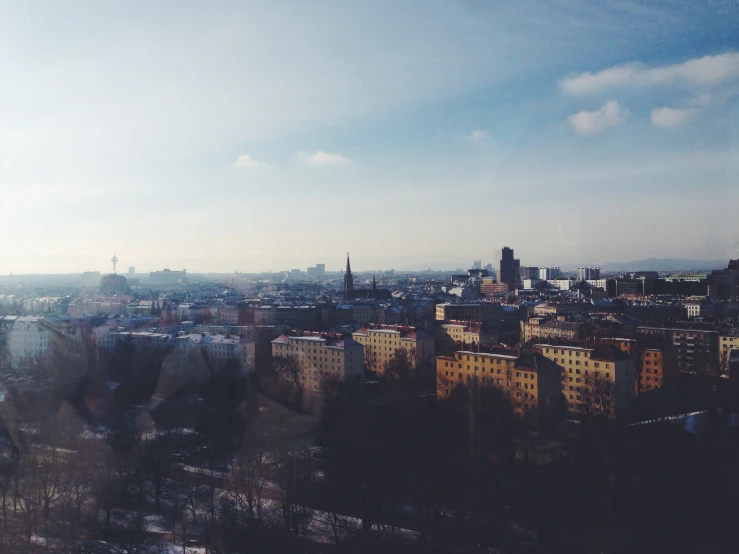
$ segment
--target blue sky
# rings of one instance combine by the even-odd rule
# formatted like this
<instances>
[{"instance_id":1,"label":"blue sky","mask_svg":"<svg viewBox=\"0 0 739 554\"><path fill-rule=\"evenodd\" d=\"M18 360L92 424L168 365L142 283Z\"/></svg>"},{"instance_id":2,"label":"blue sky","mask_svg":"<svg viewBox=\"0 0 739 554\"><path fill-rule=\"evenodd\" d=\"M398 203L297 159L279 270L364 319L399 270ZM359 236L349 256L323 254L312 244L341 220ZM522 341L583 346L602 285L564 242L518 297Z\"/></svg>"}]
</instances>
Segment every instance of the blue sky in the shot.
<instances>
[{"instance_id":1,"label":"blue sky","mask_svg":"<svg viewBox=\"0 0 739 554\"><path fill-rule=\"evenodd\" d=\"M335 2L0 2L0 177L6 237L0 244L0 273L106 270L112 253L142 272L168 266L196 271L276 270L322 263L337 270L350 250L356 269L461 267L476 259L492 262L495 250L509 244L526 265L592 263L653 257L726 258L739 256L738 189L739 3L726 1L685 2L479 1Z\"/></svg>"}]
</instances>

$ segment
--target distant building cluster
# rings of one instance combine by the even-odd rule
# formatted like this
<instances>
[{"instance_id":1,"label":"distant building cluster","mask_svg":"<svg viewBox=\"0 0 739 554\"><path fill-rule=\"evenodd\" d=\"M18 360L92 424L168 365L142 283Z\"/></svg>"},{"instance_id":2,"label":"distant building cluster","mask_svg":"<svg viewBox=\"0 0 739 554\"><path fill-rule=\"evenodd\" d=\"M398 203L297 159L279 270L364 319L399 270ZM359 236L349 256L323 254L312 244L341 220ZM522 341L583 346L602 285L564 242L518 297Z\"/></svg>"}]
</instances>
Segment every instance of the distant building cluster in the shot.
<instances>
[{"instance_id":1,"label":"distant building cluster","mask_svg":"<svg viewBox=\"0 0 739 554\"><path fill-rule=\"evenodd\" d=\"M511 247L504 247L495 263L474 260L469 269L404 273L393 270L356 271L347 255L345 267L333 272L320 263L303 270L220 276L199 275L166 269L138 275L132 266L126 275L91 273L41 282L17 280L0 291L0 367L18 375L59 353L58 344L84 344L104 358L126 347L161 353L170 371L182 373L199 366L203 379L212 371L230 370L275 387L273 393L320 397L344 381L370 387L404 363L432 384L427 396L441 400L455 395L455 389L470 391L494 390L526 432L536 432L542 460L557 459L553 444L565 421L577 421L595 414L623 419L664 410L664 397L689 397L710 381L717 389L739 380L739 261L731 260L725 269L708 272L663 274L650 270L617 273L584 266L566 271L557 266L522 265Z\"/></svg>"}]
</instances>

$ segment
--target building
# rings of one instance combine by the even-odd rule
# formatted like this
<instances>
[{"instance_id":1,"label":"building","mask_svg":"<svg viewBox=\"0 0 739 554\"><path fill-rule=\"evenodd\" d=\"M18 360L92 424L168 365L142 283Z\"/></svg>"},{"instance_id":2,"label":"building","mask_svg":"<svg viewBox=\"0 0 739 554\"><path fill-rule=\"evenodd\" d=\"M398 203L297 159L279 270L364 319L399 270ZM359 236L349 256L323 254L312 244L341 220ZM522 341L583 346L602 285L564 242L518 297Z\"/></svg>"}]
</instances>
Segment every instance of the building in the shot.
<instances>
[{"instance_id":1,"label":"building","mask_svg":"<svg viewBox=\"0 0 739 554\"><path fill-rule=\"evenodd\" d=\"M537 267L522 266L519 271L520 281L528 280L535 280L539 279L539 268Z\"/></svg>"},{"instance_id":2,"label":"building","mask_svg":"<svg viewBox=\"0 0 739 554\"><path fill-rule=\"evenodd\" d=\"M209 306L203 304L187 302L185 302L178 305L176 310L177 316L180 321L191 321L196 322L205 320L212 314Z\"/></svg>"},{"instance_id":3,"label":"building","mask_svg":"<svg viewBox=\"0 0 739 554\"><path fill-rule=\"evenodd\" d=\"M134 266L130 266L128 269L128 274L131 275L135 275L136 271Z\"/></svg>"},{"instance_id":4,"label":"building","mask_svg":"<svg viewBox=\"0 0 739 554\"><path fill-rule=\"evenodd\" d=\"M538 278L541 280L547 281L559 279L561 275L560 267L543 267L539 269L539 273Z\"/></svg>"},{"instance_id":5,"label":"building","mask_svg":"<svg viewBox=\"0 0 739 554\"><path fill-rule=\"evenodd\" d=\"M668 344L664 346L659 346L645 347L643 350L638 384L640 392L657 389L667 386L671 386L676 383L679 370L679 351L677 347Z\"/></svg>"},{"instance_id":6,"label":"building","mask_svg":"<svg viewBox=\"0 0 739 554\"><path fill-rule=\"evenodd\" d=\"M3 329L7 346L8 360L12 368L19 369L27 361L44 359L50 354L52 333L44 318L28 316L0 316L0 325Z\"/></svg>"},{"instance_id":7,"label":"building","mask_svg":"<svg viewBox=\"0 0 739 554\"><path fill-rule=\"evenodd\" d=\"M719 361L722 373L727 373L727 368L726 367L731 356L731 351L739 351L739 327L734 327L728 329L722 330L719 335L719 346L720 350L719 355Z\"/></svg>"},{"instance_id":8,"label":"building","mask_svg":"<svg viewBox=\"0 0 739 554\"><path fill-rule=\"evenodd\" d=\"M323 280L325 277L325 264L317 264L314 266L308 267L306 271L306 275L308 279L315 280Z\"/></svg>"},{"instance_id":9,"label":"building","mask_svg":"<svg viewBox=\"0 0 739 554\"><path fill-rule=\"evenodd\" d=\"M224 368L228 362L233 362L241 375L251 375L255 369L255 344L253 340L219 334L213 335L205 333L194 333L178 335L175 340L177 361L180 367L184 367L193 351L198 351L203 354L214 371Z\"/></svg>"},{"instance_id":10,"label":"building","mask_svg":"<svg viewBox=\"0 0 739 554\"><path fill-rule=\"evenodd\" d=\"M663 339L642 335L640 339L624 338L612 338L602 339L603 343L612 344L634 358L639 371L638 384L638 391L643 392L676 384L679 370L679 349Z\"/></svg>"},{"instance_id":11,"label":"building","mask_svg":"<svg viewBox=\"0 0 739 554\"><path fill-rule=\"evenodd\" d=\"M352 379L363 381L364 371L364 347L352 338L329 334L314 333L285 334L272 341L272 352L273 358L278 357L286 358L293 357L298 365L297 383L306 391L320 393L325 382L334 380L345 381Z\"/></svg>"},{"instance_id":12,"label":"building","mask_svg":"<svg viewBox=\"0 0 739 554\"><path fill-rule=\"evenodd\" d=\"M490 277L482 277L479 287L479 292L481 296L493 296L499 293L508 293L508 285L505 283L501 283L497 282L494 278Z\"/></svg>"},{"instance_id":13,"label":"building","mask_svg":"<svg viewBox=\"0 0 739 554\"><path fill-rule=\"evenodd\" d=\"M491 331L481 324L461 321L451 321L442 323L437 326L437 334L441 344L447 349L465 349L465 345L476 346L493 344L497 344L499 340L498 334Z\"/></svg>"},{"instance_id":14,"label":"building","mask_svg":"<svg viewBox=\"0 0 739 554\"><path fill-rule=\"evenodd\" d=\"M561 291L568 291L573 287L576 282L575 280L567 279L555 279L551 280L546 281L554 287Z\"/></svg>"},{"instance_id":15,"label":"building","mask_svg":"<svg viewBox=\"0 0 739 554\"><path fill-rule=\"evenodd\" d=\"M699 317L703 318L708 317L721 317L721 303L709 299L703 298L701 299L689 299L682 302L686 309L688 318L694 318Z\"/></svg>"},{"instance_id":16,"label":"building","mask_svg":"<svg viewBox=\"0 0 739 554\"><path fill-rule=\"evenodd\" d=\"M590 279L592 280L587 280L585 281L588 286L592 288L602 289L604 291L608 290L607 289L607 279Z\"/></svg>"},{"instance_id":17,"label":"building","mask_svg":"<svg viewBox=\"0 0 739 554\"><path fill-rule=\"evenodd\" d=\"M129 340L134 344L138 346L144 345L153 348L174 347L174 341L172 336L168 334L149 331L108 331L100 336L97 343L102 349L108 352L113 352L116 346L119 342Z\"/></svg>"},{"instance_id":18,"label":"building","mask_svg":"<svg viewBox=\"0 0 739 554\"><path fill-rule=\"evenodd\" d=\"M218 318L221 323L225 325L229 325L236 326L239 324L239 316L238 309L236 305L222 305L218 307Z\"/></svg>"},{"instance_id":19,"label":"building","mask_svg":"<svg viewBox=\"0 0 739 554\"><path fill-rule=\"evenodd\" d=\"M577 270L577 281L599 280L600 278L601 269L597 267L578 267Z\"/></svg>"},{"instance_id":20,"label":"building","mask_svg":"<svg viewBox=\"0 0 739 554\"><path fill-rule=\"evenodd\" d=\"M520 287L520 260L514 258L514 250L506 246L502 249L500 259L498 263L497 274L497 279L498 281L507 285L509 290L514 290Z\"/></svg>"},{"instance_id":21,"label":"building","mask_svg":"<svg viewBox=\"0 0 739 554\"><path fill-rule=\"evenodd\" d=\"M614 416L627 410L634 403L636 391L636 369L634 360L617 347L610 344L599 344L594 347L581 347L539 344L534 347L536 351L563 368L562 390L567 404L568 411L572 414L584 414L592 407L586 405L588 399L602 393L613 396L612 409L610 416ZM608 386L612 387L609 391Z\"/></svg>"},{"instance_id":22,"label":"building","mask_svg":"<svg viewBox=\"0 0 739 554\"><path fill-rule=\"evenodd\" d=\"M437 304L435 311L437 321L462 321L482 323L495 329L499 326L502 319L502 309L501 304L493 302L480 302L478 303L460 303L456 304L448 303Z\"/></svg>"},{"instance_id":23,"label":"building","mask_svg":"<svg viewBox=\"0 0 739 554\"><path fill-rule=\"evenodd\" d=\"M423 331L408 327L394 326L371 326L362 328L352 334L352 338L364 347L365 363L368 369L378 374L384 373L386 365L394 356L396 351L401 349L407 352L411 360L415 362L417 368L421 368L435 358L435 339Z\"/></svg>"},{"instance_id":24,"label":"building","mask_svg":"<svg viewBox=\"0 0 739 554\"><path fill-rule=\"evenodd\" d=\"M127 281L123 275L113 274L102 276L100 287L102 293L114 294L119 293L124 293L128 290Z\"/></svg>"},{"instance_id":25,"label":"building","mask_svg":"<svg viewBox=\"0 0 739 554\"><path fill-rule=\"evenodd\" d=\"M569 322L562 319L553 319L538 317L533 317L526 320L521 320L521 338L523 342L527 342L535 338L545 339L577 340L581 340L585 338L585 330L583 324L579 322Z\"/></svg>"},{"instance_id":26,"label":"building","mask_svg":"<svg viewBox=\"0 0 739 554\"><path fill-rule=\"evenodd\" d=\"M349 253L347 253L347 257L346 270L344 276L344 283L343 292L345 300L363 299L382 300L389 300L392 296L391 291L384 289L378 289L375 276L373 279L371 289L354 289L354 283L353 276L350 265Z\"/></svg>"},{"instance_id":27,"label":"building","mask_svg":"<svg viewBox=\"0 0 739 554\"><path fill-rule=\"evenodd\" d=\"M184 269L181 271L172 271L168 268L163 270L150 272L149 279L150 284L155 285L174 286L186 282L186 272Z\"/></svg>"},{"instance_id":28,"label":"building","mask_svg":"<svg viewBox=\"0 0 739 554\"><path fill-rule=\"evenodd\" d=\"M468 388L489 386L501 389L510 399L516 419L525 419L532 427L540 427L563 416L561 400L562 368L538 354L520 356L516 350L509 353L480 353L468 351L456 351L453 356L436 356L437 398L443 398L449 396L454 388L462 385Z\"/></svg>"},{"instance_id":29,"label":"building","mask_svg":"<svg viewBox=\"0 0 739 554\"><path fill-rule=\"evenodd\" d=\"M679 371L687 373L694 373L719 369L719 333L713 325L701 323L688 323L680 322L670 327L642 326L637 328L637 333L654 336L662 337L679 349Z\"/></svg>"},{"instance_id":30,"label":"building","mask_svg":"<svg viewBox=\"0 0 739 554\"><path fill-rule=\"evenodd\" d=\"M726 269L722 270L714 270L708 277L708 294L711 298L719 300L726 300L734 302L739 301L739 259L730 261Z\"/></svg>"},{"instance_id":31,"label":"building","mask_svg":"<svg viewBox=\"0 0 739 554\"><path fill-rule=\"evenodd\" d=\"M295 329L301 329L312 330L316 329L317 325L319 311L317 305L285 306L264 305L253 308L253 324L263 326L286 325Z\"/></svg>"}]
</instances>

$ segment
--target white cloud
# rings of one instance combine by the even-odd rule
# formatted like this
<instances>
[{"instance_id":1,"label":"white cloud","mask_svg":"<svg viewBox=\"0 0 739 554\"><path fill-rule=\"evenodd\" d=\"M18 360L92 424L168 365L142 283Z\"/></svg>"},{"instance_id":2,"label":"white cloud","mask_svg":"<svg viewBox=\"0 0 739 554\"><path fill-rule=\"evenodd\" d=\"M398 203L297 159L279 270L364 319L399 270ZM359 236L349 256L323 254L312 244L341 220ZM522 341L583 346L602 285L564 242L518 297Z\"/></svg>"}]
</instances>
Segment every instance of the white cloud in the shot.
<instances>
[{"instance_id":1,"label":"white cloud","mask_svg":"<svg viewBox=\"0 0 739 554\"><path fill-rule=\"evenodd\" d=\"M250 168L262 168L271 167L267 163L257 160L253 158L248 154L243 154L237 157L235 164L237 167Z\"/></svg>"},{"instance_id":2,"label":"white cloud","mask_svg":"<svg viewBox=\"0 0 739 554\"><path fill-rule=\"evenodd\" d=\"M563 92L573 95L583 95L597 93L607 90L619 88L644 88L659 85L673 85L678 84L693 87L715 86L732 79L739 77L739 52L730 52L718 55L710 55L667 66L650 68L640 63L633 63L617 66L594 73L587 72L560 80L559 85Z\"/></svg>"},{"instance_id":3,"label":"white cloud","mask_svg":"<svg viewBox=\"0 0 739 554\"><path fill-rule=\"evenodd\" d=\"M477 143L482 143L486 142L490 140L490 135L487 131L481 130L474 130L467 136L468 140Z\"/></svg>"},{"instance_id":4,"label":"white cloud","mask_svg":"<svg viewBox=\"0 0 739 554\"><path fill-rule=\"evenodd\" d=\"M622 122L628 114L627 110L621 108L616 100L608 100L596 111L586 111L584 110L569 116L568 121L577 134L583 135L596 134L601 132L610 127L616 126Z\"/></svg>"},{"instance_id":5,"label":"white cloud","mask_svg":"<svg viewBox=\"0 0 739 554\"><path fill-rule=\"evenodd\" d=\"M348 158L340 154L327 152L321 150L312 153L302 152L297 152L296 157L302 164L313 166L333 166L350 165L354 162Z\"/></svg>"},{"instance_id":6,"label":"white cloud","mask_svg":"<svg viewBox=\"0 0 739 554\"><path fill-rule=\"evenodd\" d=\"M664 127L670 128L679 126L685 123L699 112L697 108L679 108L662 107L651 110L650 119L653 126Z\"/></svg>"}]
</instances>

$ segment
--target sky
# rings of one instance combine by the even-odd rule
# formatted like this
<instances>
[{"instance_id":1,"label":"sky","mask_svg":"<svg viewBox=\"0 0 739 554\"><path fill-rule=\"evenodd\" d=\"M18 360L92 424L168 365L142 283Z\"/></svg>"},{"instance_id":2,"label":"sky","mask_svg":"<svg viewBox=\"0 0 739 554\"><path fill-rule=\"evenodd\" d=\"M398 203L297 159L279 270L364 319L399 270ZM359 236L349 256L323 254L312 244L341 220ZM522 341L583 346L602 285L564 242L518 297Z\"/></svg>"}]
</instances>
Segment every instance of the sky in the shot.
<instances>
[{"instance_id":1,"label":"sky","mask_svg":"<svg viewBox=\"0 0 739 554\"><path fill-rule=\"evenodd\" d=\"M514 248L523 265L592 264L650 258L728 259L739 254L739 3L734 0L611 2L571 0L466 1L436 0L194 2L186 1L35 2L0 0L0 193L3 221L0 274L109 271L111 255L140 272L164 268L217 272L279 270L325 263L330 271L342 267L349 250L354 270L465 267L477 259L490 264L503 244Z\"/></svg>"}]
</instances>

